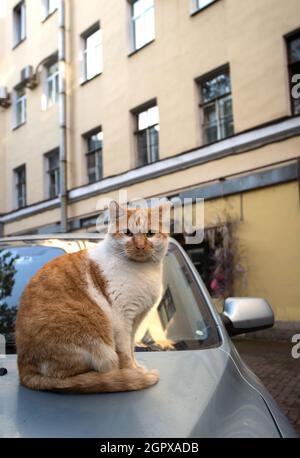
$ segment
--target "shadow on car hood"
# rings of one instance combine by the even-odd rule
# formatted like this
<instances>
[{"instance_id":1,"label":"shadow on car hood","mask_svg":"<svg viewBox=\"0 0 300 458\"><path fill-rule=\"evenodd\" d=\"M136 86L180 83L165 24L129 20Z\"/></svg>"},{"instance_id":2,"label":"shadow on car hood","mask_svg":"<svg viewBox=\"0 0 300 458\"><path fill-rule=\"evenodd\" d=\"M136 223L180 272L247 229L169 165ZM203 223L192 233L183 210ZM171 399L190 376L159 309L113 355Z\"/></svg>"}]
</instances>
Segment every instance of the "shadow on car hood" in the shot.
<instances>
[{"instance_id":1,"label":"shadow on car hood","mask_svg":"<svg viewBox=\"0 0 300 458\"><path fill-rule=\"evenodd\" d=\"M74 395L32 391L19 385L15 354L1 361L8 370L7 376L0 377L0 437L156 437L278 437L278 431L261 396L242 379L228 355L219 348L205 350L191 351L137 353L138 360L150 368L158 368L162 378L157 385L149 389L136 392L105 394Z\"/></svg>"}]
</instances>

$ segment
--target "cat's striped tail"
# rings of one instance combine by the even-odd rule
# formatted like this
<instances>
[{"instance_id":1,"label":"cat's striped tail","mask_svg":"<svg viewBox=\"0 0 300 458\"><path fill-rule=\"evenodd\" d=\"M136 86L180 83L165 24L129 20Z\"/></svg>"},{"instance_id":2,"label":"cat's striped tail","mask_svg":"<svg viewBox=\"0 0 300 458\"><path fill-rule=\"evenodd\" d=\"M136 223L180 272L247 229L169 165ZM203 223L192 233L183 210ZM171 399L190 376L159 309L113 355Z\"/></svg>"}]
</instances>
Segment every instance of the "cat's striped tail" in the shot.
<instances>
[{"instance_id":1,"label":"cat's striped tail","mask_svg":"<svg viewBox=\"0 0 300 458\"><path fill-rule=\"evenodd\" d=\"M63 392L70 393L88 393L111 392L117 392L139 390L150 387L158 382L159 378L158 371L154 370L146 372L143 369L118 369L103 373L92 371L65 378L48 377L40 374L23 374L21 377L21 383L31 389Z\"/></svg>"}]
</instances>

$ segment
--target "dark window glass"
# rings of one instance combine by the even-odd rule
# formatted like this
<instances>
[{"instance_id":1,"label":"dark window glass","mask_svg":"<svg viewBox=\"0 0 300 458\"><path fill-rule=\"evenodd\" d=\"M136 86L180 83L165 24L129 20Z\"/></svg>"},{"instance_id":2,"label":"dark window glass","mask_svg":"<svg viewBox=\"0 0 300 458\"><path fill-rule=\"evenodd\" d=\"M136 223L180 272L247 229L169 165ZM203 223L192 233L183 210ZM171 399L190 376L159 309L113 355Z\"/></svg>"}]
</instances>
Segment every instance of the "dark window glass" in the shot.
<instances>
[{"instance_id":1,"label":"dark window glass","mask_svg":"<svg viewBox=\"0 0 300 458\"><path fill-rule=\"evenodd\" d=\"M16 190L16 200L17 208L22 208L26 206L26 169L25 165L15 170Z\"/></svg>"},{"instance_id":2,"label":"dark window glass","mask_svg":"<svg viewBox=\"0 0 300 458\"><path fill-rule=\"evenodd\" d=\"M149 128L149 138L150 156L150 162L156 162L159 158L159 125Z\"/></svg>"},{"instance_id":3,"label":"dark window glass","mask_svg":"<svg viewBox=\"0 0 300 458\"><path fill-rule=\"evenodd\" d=\"M298 36L290 41L289 45L290 55L290 63L300 62L300 36Z\"/></svg>"},{"instance_id":4,"label":"dark window glass","mask_svg":"<svg viewBox=\"0 0 300 458\"><path fill-rule=\"evenodd\" d=\"M159 112L157 106L154 106L140 112L136 116L138 129L136 133L137 139L137 166L140 166L155 162L159 159Z\"/></svg>"},{"instance_id":5,"label":"dark window glass","mask_svg":"<svg viewBox=\"0 0 300 458\"><path fill-rule=\"evenodd\" d=\"M137 165L139 166L144 165L148 163L148 150L147 135L147 131L142 131L144 132L139 132L137 135L137 140L138 158Z\"/></svg>"},{"instance_id":6,"label":"dark window glass","mask_svg":"<svg viewBox=\"0 0 300 458\"><path fill-rule=\"evenodd\" d=\"M87 155L86 153L87 161L87 168L88 182L91 183L101 180L103 177L103 163L102 159L103 145L103 132L100 130L90 135L86 136L87 148Z\"/></svg>"},{"instance_id":7,"label":"dark window glass","mask_svg":"<svg viewBox=\"0 0 300 458\"><path fill-rule=\"evenodd\" d=\"M60 175L59 154L59 150L55 151L46 155L47 164L48 186L48 197L50 198L54 198L58 196L60 192Z\"/></svg>"},{"instance_id":8,"label":"dark window glass","mask_svg":"<svg viewBox=\"0 0 300 458\"><path fill-rule=\"evenodd\" d=\"M207 79L201 81L200 85L201 97L201 105L203 109L203 129L204 143L207 144L226 138L234 134L231 87L230 76L228 71L223 71Z\"/></svg>"},{"instance_id":9,"label":"dark window glass","mask_svg":"<svg viewBox=\"0 0 300 458\"><path fill-rule=\"evenodd\" d=\"M14 127L20 126L26 122L27 114L27 98L25 88L24 86L21 86L14 90L13 106L14 112Z\"/></svg>"},{"instance_id":10,"label":"dark window glass","mask_svg":"<svg viewBox=\"0 0 300 458\"><path fill-rule=\"evenodd\" d=\"M300 91L299 87L300 79L300 34L297 34L289 39L287 43L288 47L289 76L290 91L292 112L295 115L300 114Z\"/></svg>"},{"instance_id":11,"label":"dark window glass","mask_svg":"<svg viewBox=\"0 0 300 458\"><path fill-rule=\"evenodd\" d=\"M15 7L13 11L13 17L14 37L14 44L15 46L25 39L26 35L26 27L25 8L25 1L21 2L16 6Z\"/></svg>"},{"instance_id":12,"label":"dark window glass","mask_svg":"<svg viewBox=\"0 0 300 458\"><path fill-rule=\"evenodd\" d=\"M201 86L202 92L202 102L205 103L221 97L227 94L231 94L231 85L229 73L222 73L214 77L203 82Z\"/></svg>"},{"instance_id":13,"label":"dark window glass","mask_svg":"<svg viewBox=\"0 0 300 458\"><path fill-rule=\"evenodd\" d=\"M47 105L48 107L53 105L58 102L59 92L59 67L58 62L53 62L47 67L46 68L46 91Z\"/></svg>"}]
</instances>

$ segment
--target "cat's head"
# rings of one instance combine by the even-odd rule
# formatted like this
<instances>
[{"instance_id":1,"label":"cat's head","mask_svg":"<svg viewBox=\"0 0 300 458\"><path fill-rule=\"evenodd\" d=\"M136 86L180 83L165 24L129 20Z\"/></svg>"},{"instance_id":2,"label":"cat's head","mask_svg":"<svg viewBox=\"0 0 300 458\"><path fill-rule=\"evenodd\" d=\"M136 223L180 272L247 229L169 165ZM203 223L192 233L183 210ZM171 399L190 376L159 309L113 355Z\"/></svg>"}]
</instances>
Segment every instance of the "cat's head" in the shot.
<instances>
[{"instance_id":1,"label":"cat's head","mask_svg":"<svg viewBox=\"0 0 300 458\"><path fill-rule=\"evenodd\" d=\"M109 208L109 227L107 237L116 254L126 257L132 261L143 262L151 261L160 262L166 254L168 248L169 230L168 220L170 208L170 204L164 204L158 207L152 208L128 208L119 206L116 201L111 201Z\"/></svg>"}]
</instances>

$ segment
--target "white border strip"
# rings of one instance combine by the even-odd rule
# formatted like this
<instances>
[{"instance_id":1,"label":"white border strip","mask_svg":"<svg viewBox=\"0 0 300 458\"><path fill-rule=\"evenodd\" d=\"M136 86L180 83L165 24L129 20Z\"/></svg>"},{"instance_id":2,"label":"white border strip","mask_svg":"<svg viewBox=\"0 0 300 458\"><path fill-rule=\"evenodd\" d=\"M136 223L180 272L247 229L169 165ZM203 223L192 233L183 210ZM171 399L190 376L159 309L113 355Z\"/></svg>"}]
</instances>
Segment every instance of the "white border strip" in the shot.
<instances>
[{"instance_id":1,"label":"white border strip","mask_svg":"<svg viewBox=\"0 0 300 458\"><path fill-rule=\"evenodd\" d=\"M29 216L30 216L41 211L45 211L52 208L53 207L59 206L60 202L60 198L56 198L47 201L38 203L21 209L17 210L16 211L3 216L0 219L0 223L7 223L11 221Z\"/></svg>"}]
</instances>

